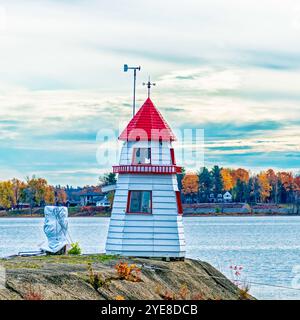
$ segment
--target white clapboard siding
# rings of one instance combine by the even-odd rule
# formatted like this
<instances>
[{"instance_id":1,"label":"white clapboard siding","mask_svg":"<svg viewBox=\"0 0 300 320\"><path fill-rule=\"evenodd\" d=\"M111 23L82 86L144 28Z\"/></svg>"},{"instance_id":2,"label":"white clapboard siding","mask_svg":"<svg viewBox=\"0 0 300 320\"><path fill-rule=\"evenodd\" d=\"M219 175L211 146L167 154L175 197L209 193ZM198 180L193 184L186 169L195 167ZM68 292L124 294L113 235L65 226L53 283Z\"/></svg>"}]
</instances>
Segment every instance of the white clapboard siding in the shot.
<instances>
[{"instance_id":1,"label":"white clapboard siding","mask_svg":"<svg viewBox=\"0 0 300 320\"><path fill-rule=\"evenodd\" d=\"M176 175L164 174L160 175L156 174L119 174L117 183L106 245L106 252L109 254L116 254L128 256L155 257L185 257L185 245L184 230L181 216L177 212L176 192L178 188ZM139 141L125 143L122 148L120 158L120 164L125 165L130 165L132 161L133 148L142 147L151 147L151 160L152 164L163 165L170 165L171 161L170 148L173 146L168 142L163 142L161 146L156 142ZM126 214L128 195L129 190L147 190L152 191L152 214Z\"/></svg>"},{"instance_id":2,"label":"white clapboard siding","mask_svg":"<svg viewBox=\"0 0 300 320\"><path fill-rule=\"evenodd\" d=\"M123 240L127 239L131 239L135 241L138 240L144 239L151 240L170 240L174 241L183 240L184 242L184 235L183 233L163 234L162 233L158 234L154 234L153 232L145 233L140 232L130 233L125 232L124 234L122 233L114 233L110 236L110 240L115 239Z\"/></svg>"},{"instance_id":3,"label":"white clapboard siding","mask_svg":"<svg viewBox=\"0 0 300 320\"><path fill-rule=\"evenodd\" d=\"M126 220L129 221L133 220L136 221L142 221L144 220L149 221L147 220L156 221L156 220L163 221L178 221L177 218L178 217L174 214L164 215L155 215L151 214L153 215L126 215Z\"/></svg>"},{"instance_id":4,"label":"white clapboard siding","mask_svg":"<svg viewBox=\"0 0 300 320\"><path fill-rule=\"evenodd\" d=\"M139 251L141 252L133 251L129 251L122 250L118 251L115 251L114 254L124 255L129 256L148 257L152 258L159 257L165 257L180 258L185 256L185 251L167 252L169 251L163 252L158 252L154 251L148 252Z\"/></svg>"}]
</instances>

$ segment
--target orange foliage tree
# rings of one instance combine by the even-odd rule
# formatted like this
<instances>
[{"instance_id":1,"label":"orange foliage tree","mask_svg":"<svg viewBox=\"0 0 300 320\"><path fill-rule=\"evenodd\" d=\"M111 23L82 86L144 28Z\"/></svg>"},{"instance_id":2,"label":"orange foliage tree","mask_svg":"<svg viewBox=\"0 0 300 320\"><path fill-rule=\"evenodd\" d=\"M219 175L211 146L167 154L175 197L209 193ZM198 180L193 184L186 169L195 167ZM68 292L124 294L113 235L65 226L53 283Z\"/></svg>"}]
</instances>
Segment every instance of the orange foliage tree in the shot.
<instances>
[{"instance_id":1,"label":"orange foliage tree","mask_svg":"<svg viewBox=\"0 0 300 320\"><path fill-rule=\"evenodd\" d=\"M32 178L27 177L26 179L27 183L26 187L24 191L26 195L26 199L31 205L31 206L35 204L36 205L40 206L44 203L52 204L55 202L54 187L48 185L48 183L46 179L33 176Z\"/></svg>"},{"instance_id":2,"label":"orange foliage tree","mask_svg":"<svg viewBox=\"0 0 300 320\"><path fill-rule=\"evenodd\" d=\"M270 196L271 186L269 180L268 181L268 176L266 172L262 172L258 175L258 179L260 187L260 193L261 199L264 203Z\"/></svg>"},{"instance_id":3,"label":"orange foliage tree","mask_svg":"<svg viewBox=\"0 0 300 320\"><path fill-rule=\"evenodd\" d=\"M13 186L11 181L3 181L1 182L0 183L0 206L4 208L5 209L9 209L13 207L14 203L14 199Z\"/></svg>"},{"instance_id":4,"label":"orange foliage tree","mask_svg":"<svg viewBox=\"0 0 300 320\"><path fill-rule=\"evenodd\" d=\"M294 179L294 183L295 189L296 191L300 191L300 176L296 176Z\"/></svg>"},{"instance_id":5,"label":"orange foliage tree","mask_svg":"<svg viewBox=\"0 0 300 320\"><path fill-rule=\"evenodd\" d=\"M193 194L198 192L199 186L199 176L193 173L187 173L182 180L182 192L185 194Z\"/></svg>"},{"instance_id":6,"label":"orange foliage tree","mask_svg":"<svg viewBox=\"0 0 300 320\"><path fill-rule=\"evenodd\" d=\"M62 188L56 188L55 191L55 201L61 204L65 204L67 201L67 196L66 191Z\"/></svg>"},{"instance_id":7,"label":"orange foliage tree","mask_svg":"<svg viewBox=\"0 0 300 320\"><path fill-rule=\"evenodd\" d=\"M228 191L232 190L234 186L234 182L232 174L232 170L227 168L223 168L221 169L221 173L223 184L223 186L224 190Z\"/></svg>"},{"instance_id":8,"label":"orange foliage tree","mask_svg":"<svg viewBox=\"0 0 300 320\"><path fill-rule=\"evenodd\" d=\"M24 191L26 187L26 183L16 178L14 178L11 180L13 192L13 205L14 205L18 206L19 204L22 200L24 196Z\"/></svg>"},{"instance_id":9,"label":"orange foliage tree","mask_svg":"<svg viewBox=\"0 0 300 320\"><path fill-rule=\"evenodd\" d=\"M232 175L234 181L234 185L236 184L237 180L240 180L242 182L248 183L250 175L249 176L249 171L246 170L241 168L237 168L239 169L233 170Z\"/></svg>"},{"instance_id":10,"label":"orange foliage tree","mask_svg":"<svg viewBox=\"0 0 300 320\"><path fill-rule=\"evenodd\" d=\"M273 169L268 169L266 173L268 180L271 185L277 183L278 179L277 175L276 174Z\"/></svg>"},{"instance_id":11,"label":"orange foliage tree","mask_svg":"<svg viewBox=\"0 0 300 320\"><path fill-rule=\"evenodd\" d=\"M294 185L294 181L293 176L291 172L278 172L278 176L285 190L285 191L289 192L289 191L293 190Z\"/></svg>"},{"instance_id":12,"label":"orange foliage tree","mask_svg":"<svg viewBox=\"0 0 300 320\"><path fill-rule=\"evenodd\" d=\"M55 204L55 196L54 187L52 186L47 185L45 188L44 200L46 204Z\"/></svg>"}]
</instances>

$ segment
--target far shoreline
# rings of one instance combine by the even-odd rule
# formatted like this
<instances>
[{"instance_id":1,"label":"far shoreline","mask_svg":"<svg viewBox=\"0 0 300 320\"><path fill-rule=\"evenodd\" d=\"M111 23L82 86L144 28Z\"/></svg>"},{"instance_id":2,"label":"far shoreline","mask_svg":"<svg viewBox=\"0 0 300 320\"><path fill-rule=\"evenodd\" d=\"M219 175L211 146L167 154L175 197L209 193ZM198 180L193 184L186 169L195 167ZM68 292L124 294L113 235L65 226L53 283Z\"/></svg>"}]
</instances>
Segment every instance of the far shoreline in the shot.
<instances>
[{"instance_id":1,"label":"far shoreline","mask_svg":"<svg viewBox=\"0 0 300 320\"><path fill-rule=\"evenodd\" d=\"M204 214L198 213L200 214L183 214L183 217L295 217L300 216L299 214L293 213L286 214L278 213L246 213L236 214L238 213L218 214L213 213L211 214ZM14 215L10 214L11 215L0 215L0 219L3 218L13 219L14 218L18 219L19 218L44 218L44 214L35 214L31 215L23 214ZM69 215L68 218L110 218L112 214L103 214L101 215Z\"/></svg>"}]
</instances>

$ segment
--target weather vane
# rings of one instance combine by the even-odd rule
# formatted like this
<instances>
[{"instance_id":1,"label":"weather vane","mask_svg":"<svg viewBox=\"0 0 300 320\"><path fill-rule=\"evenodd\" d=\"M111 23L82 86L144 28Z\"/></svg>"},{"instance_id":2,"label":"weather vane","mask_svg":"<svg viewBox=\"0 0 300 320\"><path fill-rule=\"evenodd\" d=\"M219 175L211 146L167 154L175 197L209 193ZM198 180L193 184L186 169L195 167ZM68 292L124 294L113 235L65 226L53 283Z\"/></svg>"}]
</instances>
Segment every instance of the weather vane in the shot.
<instances>
[{"instance_id":1,"label":"weather vane","mask_svg":"<svg viewBox=\"0 0 300 320\"><path fill-rule=\"evenodd\" d=\"M150 77L149 75L148 82L147 83L143 83L143 85L147 85L148 93L148 99L150 96L150 92L151 86L155 86L157 84L155 83L151 83L150 78Z\"/></svg>"},{"instance_id":2,"label":"weather vane","mask_svg":"<svg viewBox=\"0 0 300 320\"><path fill-rule=\"evenodd\" d=\"M136 67L130 67L126 64L124 64L124 72L128 72L127 71L132 69L133 71L134 69L134 80L133 97L133 117L135 114L135 100L136 84L136 73L137 69L139 72L141 69L141 67L140 66Z\"/></svg>"}]
</instances>

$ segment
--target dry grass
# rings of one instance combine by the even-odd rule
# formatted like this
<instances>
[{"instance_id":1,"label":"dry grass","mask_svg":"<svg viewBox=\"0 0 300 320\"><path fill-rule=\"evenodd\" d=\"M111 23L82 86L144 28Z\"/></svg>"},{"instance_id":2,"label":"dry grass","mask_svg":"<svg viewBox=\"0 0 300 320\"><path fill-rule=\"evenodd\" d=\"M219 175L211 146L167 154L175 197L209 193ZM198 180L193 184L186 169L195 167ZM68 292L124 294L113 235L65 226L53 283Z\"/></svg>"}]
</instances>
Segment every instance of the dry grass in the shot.
<instances>
[{"instance_id":1,"label":"dry grass","mask_svg":"<svg viewBox=\"0 0 300 320\"><path fill-rule=\"evenodd\" d=\"M115 268L120 279L122 280L122 279L134 282L138 282L142 281L141 278L141 269L139 268L134 264L130 264L130 265L125 262L120 262L115 265Z\"/></svg>"},{"instance_id":2,"label":"dry grass","mask_svg":"<svg viewBox=\"0 0 300 320\"><path fill-rule=\"evenodd\" d=\"M182 284L177 293L175 293L168 289L163 289L159 284L155 289L155 293L159 295L162 299L167 300L205 300L204 296L202 293L198 292L191 292L188 288L186 284Z\"/></svg>"},{"instance_id":3,"label":"dry grass","mask_svg":"<svg viewBox=\"0 0 300 320\"><path fill-rule=\"evenodd\" d=\"M244 283L244 284L239 286L239 292L238 292L240 300L248 300L250 297L249 293L250 289L250 285L248 283Z\"/></svg>"},{"instance_id":4,"label":"dry grass","mask_svg":"<svg viewBox=\"0 0 300 320\"><path fill-rule=\"evenodd\" d=\"M23 300L44 300L42 295L40 289L36 290L33 289L32 284L29 284L29 285L25 293L23 298L25 299Z\"/></svg>"}]
</instances>

